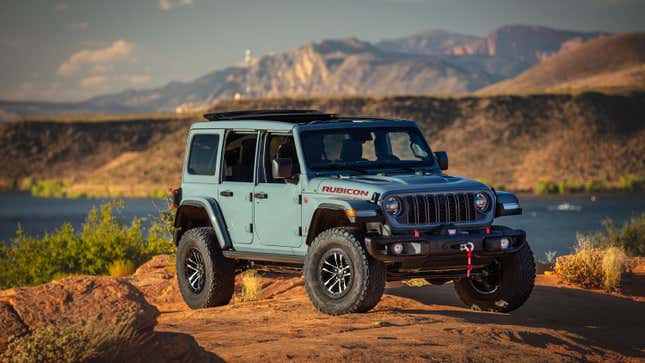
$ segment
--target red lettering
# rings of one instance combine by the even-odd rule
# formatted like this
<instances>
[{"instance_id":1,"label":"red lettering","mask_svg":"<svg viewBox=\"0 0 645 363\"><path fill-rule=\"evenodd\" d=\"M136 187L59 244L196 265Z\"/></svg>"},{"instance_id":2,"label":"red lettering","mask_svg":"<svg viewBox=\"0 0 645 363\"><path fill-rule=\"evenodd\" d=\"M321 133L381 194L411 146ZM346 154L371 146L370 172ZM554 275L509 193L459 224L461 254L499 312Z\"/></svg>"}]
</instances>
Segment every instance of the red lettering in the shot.
<instances>
[{"instance_id":1,"label":"red lettering","mask_svg":"<svg viewBox=\"0 0 645 363\"><path fill-rule=\"evenodd\" d=\"M366 197L369 196L369 192L365 190L356 189L350 188L334 187L326 186L322 186L321 190L326 193L347 194L347 195L362 196Z\"/></svg>"}]
</instances>

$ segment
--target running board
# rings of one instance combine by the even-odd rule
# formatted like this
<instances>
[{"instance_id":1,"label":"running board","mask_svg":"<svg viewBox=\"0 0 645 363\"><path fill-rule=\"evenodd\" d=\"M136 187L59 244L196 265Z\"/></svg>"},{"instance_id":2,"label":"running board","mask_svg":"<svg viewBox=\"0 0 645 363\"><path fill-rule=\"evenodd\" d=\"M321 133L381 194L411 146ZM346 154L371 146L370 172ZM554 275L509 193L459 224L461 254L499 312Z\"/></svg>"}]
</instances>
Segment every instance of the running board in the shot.
<instances>
[{"instance_id":1,"label":"running board","mask_svg":"<svg viewBox=\"0 0 645 363\"><path fill-rule=\"evenodd\" d=\"M232 259L242 260L259 261L264 261L282 263L297 264L301 265L304 264L304 256L288 255L261 253L239 251L227 250L221 251L225 257Z\"/></svg>"}]
</instances>

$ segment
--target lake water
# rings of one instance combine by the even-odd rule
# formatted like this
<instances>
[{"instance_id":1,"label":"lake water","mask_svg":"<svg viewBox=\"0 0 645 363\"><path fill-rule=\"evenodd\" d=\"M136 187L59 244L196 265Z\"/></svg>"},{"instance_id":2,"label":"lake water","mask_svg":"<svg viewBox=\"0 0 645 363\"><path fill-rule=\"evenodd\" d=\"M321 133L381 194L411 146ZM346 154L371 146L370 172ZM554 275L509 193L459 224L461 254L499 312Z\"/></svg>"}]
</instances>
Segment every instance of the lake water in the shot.
<instances>
[{"instance_id":1,"label":"lake water","mask_svg":"<svg viewBox=\"0 0 645 363\"><path fill-rule=\"evenodd\" d=\"M559 255L570 252L578 231L586 233L603 229L600 223L606 218L612 218L619 226L631 217L645 211L645 194L614 194L610 195L598 195L594 202L589 195L555 196L540 197L524 196L520 197L524 215L496 219L496 223L526 230L529 241L538 259L543 259L546 251L557 251ZM65 222L69 222L78 229L91 208L107 201L103 199L74 199L40 198L23 193L0 193L0 241L7 241L15 235L16 226L20 223L25 231L31 235L41 235L58 227ZM164 201L157 199L124 199L125 208L120 216L127 223L135 217L155 218L159 209L164 207Z\"/></svg>"}]
</instances>

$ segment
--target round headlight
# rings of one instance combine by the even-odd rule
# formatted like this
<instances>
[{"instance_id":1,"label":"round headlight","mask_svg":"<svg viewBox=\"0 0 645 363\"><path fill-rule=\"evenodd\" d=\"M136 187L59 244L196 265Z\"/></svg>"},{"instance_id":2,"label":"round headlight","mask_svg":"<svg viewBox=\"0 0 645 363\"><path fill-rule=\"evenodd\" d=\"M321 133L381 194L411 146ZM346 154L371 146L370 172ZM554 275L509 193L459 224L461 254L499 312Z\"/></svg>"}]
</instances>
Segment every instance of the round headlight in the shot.
<instances>
[{"instance_id":1,"label":"round headlight","mask_svg":"<svg viewBox=\"0 0 645 363\"><path fill-rule=\"evenodd\" d=\"M399 199L396 197L389 197L385 202L384 206L387 213L395 216L399 214L401 210L401 205Z\"/></svg>"},{"instance_id":2,"label":"round headlight","mask_svg":"<svg viewBox=\"0 0 645 363\"><path fill-rule=\"evenodd\" d=\"M477 209L480 213L481 213L485 212L488 208L490 203L489 204L489 199L487 195L483 193L477 193L474 198L474 202Z\"/></svg>"}]
</instances>

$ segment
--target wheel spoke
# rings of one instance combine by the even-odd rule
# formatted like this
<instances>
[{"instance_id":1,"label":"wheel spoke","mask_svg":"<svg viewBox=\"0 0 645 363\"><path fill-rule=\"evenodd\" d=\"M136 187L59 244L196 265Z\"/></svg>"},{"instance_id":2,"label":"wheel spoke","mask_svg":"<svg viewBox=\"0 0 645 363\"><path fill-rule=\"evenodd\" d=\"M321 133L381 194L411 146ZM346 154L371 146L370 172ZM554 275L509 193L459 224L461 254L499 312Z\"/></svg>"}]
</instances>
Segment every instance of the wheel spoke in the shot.
<instances>
[{"instance_id":1,"label":"wheel spoke","mask_svg":"<svg viewBox=\"0 0 645 363\"><path fill-rule=\"evenodd\" d=\"M330 286L328 288L329 291L333 293L333 287L340 281L337 279L335 279L334 283Z\"/></svg>"},{"instance_id":2,"label":"wheel spoke","mask_svg":"<svg viewBox=\"0 0 645 363\"><path fill-rule=\"evenodd\" d=\"M335 272L329 270L324 267L321 269L326 272L334 274Z\"/></svg>"},{"instance_id":3,"label":"wheel spoke","mask_svg":"<svg viewBox=\"0 0 645 363\"><path fill-rule=\"evenodd\" d=\"M194 272L191 276L190 276L188 280L191 285L194 285L194 283L196 279L196 277L199 277L199 271Z\"/></svg>"},{"instance_id":4,"label":"wheel spoke","mask_svg":"<svg viewBox=\"0 0 645 363\"><path fill-rule=\"evenodd\" d=\"M330 282L337 276L334 275L325 282L324 283L324 284L326 287L329 283Z\"/></svg>"}]
</instances>

